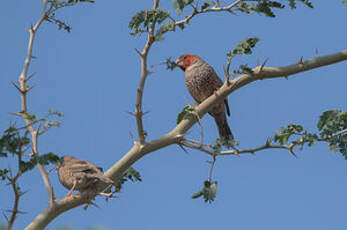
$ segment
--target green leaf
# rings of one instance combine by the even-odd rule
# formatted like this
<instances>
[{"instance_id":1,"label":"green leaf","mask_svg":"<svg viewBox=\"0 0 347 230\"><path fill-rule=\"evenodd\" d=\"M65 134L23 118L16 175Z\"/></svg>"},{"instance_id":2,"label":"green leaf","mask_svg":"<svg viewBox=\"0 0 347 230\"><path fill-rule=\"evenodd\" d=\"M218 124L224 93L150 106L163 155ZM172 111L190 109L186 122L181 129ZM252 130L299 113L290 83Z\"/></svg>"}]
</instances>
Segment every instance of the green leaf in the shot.
<instances>
[{"instance_id":1,"label":"green leaf","mask_svg":"<svg viewBox=\"0 0 347 230\"><path fill-rule=\"evenodd\" d=\"M18 129L13 126L11 126L6 130L5 130L3 135L0 139L0 157L7 157L8 154L22 154L22 149L23 149L30 143L30 139L20 136L20 133Z\"/></svg>"},{"instance_id":2,"label":"green leaf","mask_svg":"<svg viewBox=\"0 0 347 230\"><path fill-rule=\"evenodd\" d=\"M295 9L296 7L296 1L298 1L302 3L311 8L313 8L313 6L311 2L307 0L287 0L289 1L289 5L291 9Z\"/></svg>"},{"instance_id":3,"label":"green leaf","mask_svg":"<svg viewBox=\"0 0 347 230\"><path fill-rule=\"evenodd\" d=\"M163 34L170 31L175 31L175 22L173 21L169 21L167 22L158 29L155 36L155 40L158 41L163 41Z\"/></svg>"},{"instance_id":4,"label":"green leaf","mask_svg":"<svg viewBox=\"0 0 347 230\"><path fill-rule=\"evenodd\" d=\"M0 176L1 180L5 180L7 176L8 171L9 173L8 169L0 169Z\"/></svg>"},{"instance_id":5,"label":"green leaf","mask_svg":"<svg viewBox=\"0 0 347 230\"><path fill-rule=\"evenodd\" d=\"M214 1L206 0L201 7L201 11L202 10L206 9L212 5L215 5L215 2Z\"/></svg>"},{"instance_id":6,"label":"green leaf","mask_svg":"<svg viewBox=\"0 0 347 230\"><path fill-rule=\"evenodd\" d=\"M129 168L124 172L123 177L124 178L130 179L132 182L140 181L141 183L142 179L140 173L136 170L133 168L131 167Z\"/></svg>"},{"instance_id":7,"label":"green leaf","mask_svg":"<svg viewBox=\"0 0 347 230\"><path fill-rule=\"evenodd\" d=\"M320 132L320 136L323 138L328 138L329 148L331 150L340 152L345 158L347 161L347 135L346 133L332 137L331 135L333 135L346 129L347 129L347 113L346 111L336 110L328 110L330 111L325 111L320 117L320 119L317 125L317 127Z\"/></svg>"},{"instance_id":8,"label":"green leaf","mask_svg":"<svg viewBox=\"0 0 347 230\"><path fill-rule=\"evenodd\" d=\"M51 152L45 154L37 156L33 156L29 161L24 161L22 160L20 164L20 169L22 173L32 170L35 166L39 163L43 165L47 165L51 163L55 163L54 164L58 162L60 158L55 154Z\"/></svg>"},{"instance_id":9,"label":"green leaf","mask_svg":"<svg viewBox=\"0 0 347 230\"><path fill-rule=\"evenodd\" d=\"M194 0L174 0L173 4L173 8L177 9L176 10L176 12L179 16L180 15L185 7L190 4L194 2Z\"/></svg>"},{"instance_id":10,"label":"green leaf","mask_svg":"<svg viewBox=\"0 0 347 230\"><path fill-rule=\"evenodd\" d=\"M310 8L314 8L313 7L312 3L308 0L299 0L297 1L301 2Z\"/></svg>"},{"instance_id":11,"label":"green leaf","mask_svg":"<svg viewBox=\"0 0 347 230\"><path fill-rule=\"evenodd\" d=\"M169 56L171 57L166 58L165 65L166 63L166 69L173 70L176 66L177 68L176 62L172 61L171 58L173 57Z\"/></svg>"},{"instance_id":12,"label":"green leaf","mask_svg":"<svg viewBox=\"0 0 347 230\"><path fill-rule=\"evenodd\" d=\"M195 110L190 106L185 106L182 110L178 115L177 117L176 124L178 124L183 120L186 115L191 113Z\"/></svg>"},{"instance_id":13,"label":"green leaf","mask_svg":"<svg viewBox=\"0 0 347 230\"><path fill-rule=\"evenodd\" d=\"M26 111L20 111L19 114L26 116L24 117L30 120L31 121L36 121L36 116L35 115L30 113Z\"/></svg>"},{"instance_id":14,"label":"green leaf","mask_svg":"<svg viewBox=\"0 0 347 230\"><path fill-rule=\"evenodd\" d=\"M347 0L342 0L342 1L347 7Z\"/></svg>"},{"instance_id":15,"label":"green leaf","mask_svg":"<svg viewBox=\"0 0 347 230\"><path fill-rule=\"evenodd\" d=\"M253 49L259 40L259 38L255 37L253 38L247 38L244 40L240 41L238 45L231 51L227 53L227 55L228 59L232 59L234 57L238 55L242 55L246 54L247 55L252 54L252 47Z\"/></svg>"},{"instance_id":16,"label":"green leaf","mask_svg":"<svg viewBox=\"0 0 347 230\"><path fill-rule=\"evenodd\" d=\"M122 177L119 180L116 186L115 187L116 191L113 192L119 192L123 187L123 185L125 182L131 180L129 181L135 182L140 181L141 183L142 179L140 173L136 170L134 168L130 167L124 172Z\"/></svg>"},{"instance_id":17,"label":"green leaf","mask_svg":"<svg viewBox=\"0 0 347 230\"><path fill-rule=\"evenodd\" d=\"M171 15L163 9L152 9L150 10L143 10L135 14L130 21L128 27L132 30L131 35L135 35L139 33L148 32L149 30L149 25L152 23L156 23L160 24Z\"/></svg>"},{"instance_id":18,"label":"green leaf","mask_svg":"<svg viewBox=\"0 0 347 230\"><path fill-rule=\"evenodd\" d=\"M283 9L285 6L278 2L274 1L260 1L256 4L252 3L249 4L244 2L240 2L238 6L238 7L231 11L232 12L236 11L240 11L248 14L252 14L256 12L259 13L263 14L266 16L274 18L276 16L275 15L271 9L272 8Z\"/></svg>"}]
</instances>

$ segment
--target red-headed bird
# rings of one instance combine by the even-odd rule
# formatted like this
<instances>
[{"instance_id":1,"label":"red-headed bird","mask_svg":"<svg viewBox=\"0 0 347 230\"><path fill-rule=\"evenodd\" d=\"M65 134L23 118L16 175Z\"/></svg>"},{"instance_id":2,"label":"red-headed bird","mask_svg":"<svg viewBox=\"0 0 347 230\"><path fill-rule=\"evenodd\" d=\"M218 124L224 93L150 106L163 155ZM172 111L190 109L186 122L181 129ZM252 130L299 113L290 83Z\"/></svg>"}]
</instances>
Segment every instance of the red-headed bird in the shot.
<instances>
[{"instance_id":1,"label":"red-headed bird","mask_svg":"<svg viewBox=\"0 0 347 230\"><path fill-rule=\"evenodd\" d=\"M212 67L196 55L192 54L182 54L176 62L176 65L180 67L185 73L185 82L189 92L191 95L199 104L209 97L223 85L222 80L218 76ZM230 113L227 98L222 102L217 104L208 112L214 118L218 128L219 134L221 138L227 141L233 141L234 139L233 135L227 122L226 114L225 113L225 108L229 117Z\"/></svg>"}]
</instances>

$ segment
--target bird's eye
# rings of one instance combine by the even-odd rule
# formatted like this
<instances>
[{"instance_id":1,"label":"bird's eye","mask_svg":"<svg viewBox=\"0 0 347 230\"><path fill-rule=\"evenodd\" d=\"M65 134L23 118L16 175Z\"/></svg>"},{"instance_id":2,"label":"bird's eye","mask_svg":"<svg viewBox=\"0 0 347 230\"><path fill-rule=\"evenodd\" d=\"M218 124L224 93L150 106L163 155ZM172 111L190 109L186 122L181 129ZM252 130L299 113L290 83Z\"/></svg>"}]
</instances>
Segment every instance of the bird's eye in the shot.
<instances>
[{"instance_id":1,"label":"bird's eye","mask_svg":"<svg viewBox=\"0 0 347 230\"><path fill-rule=\"evenodd\" d=\"M188 57L186 56L184 56L183 59L184 60Z\"/></svg>"}]
</instances>

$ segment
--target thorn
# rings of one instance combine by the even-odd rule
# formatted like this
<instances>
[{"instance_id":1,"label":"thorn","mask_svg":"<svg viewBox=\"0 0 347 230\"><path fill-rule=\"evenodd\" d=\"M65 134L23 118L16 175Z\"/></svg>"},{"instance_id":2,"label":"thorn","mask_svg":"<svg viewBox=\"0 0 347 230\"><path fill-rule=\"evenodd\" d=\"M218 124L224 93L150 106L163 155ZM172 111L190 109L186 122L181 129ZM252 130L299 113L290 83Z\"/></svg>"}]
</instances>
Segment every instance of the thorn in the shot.
<instances>
[{"instance_id":1,"label":"thorn","mask_svg":"<svg viewBox=\"0 0 347 230\"><path fill-rule=\"evenodd\" d=\"M266 143L266 147L270 147L268 146L270 145L272 140L271 139L267 139Z\"/></svg>"},{"instance_id":2,"label":"thorn","mask_svg":"<svg viewBox=\"0 0 347 230\"><path fill-rule=\"evenodd\" d=\"M87 209L89 205L91 205L99 209L101 209L98 205L91 201L89 201L89 203L84 206L83 209L86 210Z\"/></svg>"},{"instance_id":3,"label":"thorn","mask_svg":"<svg viewBox=\"0 0 347 230\"><path fill-rule=\"evenodd\" d=\"M32 60L33 59L36 59L37 57L33 55L31 55Z\"/></svg>"},{"instance_id":4,"label":"thorn","mask_svg":"<svg viewBox=\"0 0 347 230\"><path fill-rule=\"evenodd\" d=\"M125 113L129 113L128 114L136 117L136 112L125 111L127 112Z\"/></svg>"},{"instance_id":5,"label":"thorn","mask_svg":"<svg viewBox=\"0 0 347 230\"><path fill-rule=\"evenodd\" d=\"M259 56L257 59L256 66L259 66L260 64Z\"/></svg>"},{"instance_id":6,"label":"thorn","mask_svg":"<svg viewBox=\"0 0 347 230\"><path fill-rule=\"evenodd\" d=\"M304 65L303 60L303 56L301 56L301 57L298 64L300 65Z\"/></svg>"},{"instance_id":7,"label":"thorn","mask_svg":"<svg viewBox=\"0 0 347 230\"><path fill-rule=\"evenodd\" d=\"M284 76L285 79L288 80L288 76Z\"/></svg>"},{"instance_id":8,"label":"thorn","mask_svg":"<svg viewBox=\"0 0 347 230\"><path fill-rule=\"evenodd\" d=\"M5 212L14 213L15 212L19 214L27 214L27 212L22 211L18 210L16 211L8 209L6 210L5 211Z\"/></svg>"},{"instance_id":9,"label":"thorn","mask_svg":"<svg viewBox=\"0 0 347 230\"><path fill-rule=\"evenodd\" d=\"M143 57L143 56L142 52L135 48L135 50L139 55L139 56Z\"/></svg>"},{"instance_id":10,"label":"thorn","mask_svg":"<svg viewBox=\"0 0 347 230\"><path fill-rule=\"evenodd\" d=\"M315 51L316 56L318 56L318 48L316 48Z\"/></svg>"},{"instance_id":11,"label":"thorn","mask_svg":"<svg viewBox=\"0 0 347 230\"><path fill-rule=\"evenodd\" d=\"M146 111L142 113L142 117L143 116L149 113L151 111Z\"/></svg>"},{"instance_id":12,"label":"thorn","mask_svg":"<svg viewBox=\"0 0 347 230\"><path fill-rule=\"evenodd\" d=\"M23 115L19 114L21 113L9 112L9 114L19 116L21 117Z\"/></svg>"},{"instance_id":13,"label":"thorn","mask_svg":"<svg viewBox=\"0 0 347 230\"><path fill-rule=\"evenodd\" d=\"M25 190L27 191L20 192L20 196L22 196L28 192L29 192L29 190Z\"/></svg>"},{"instance_id":14,"label":"thorn","mask_svg":"<svg viewBox=\"0 0 347 230\"><path fill-rule=\"evenodd\" d=\"M198 11L199 0L197 0L196 3L195 10Z\"/></svg>"},{"instance_id":15,"label":"thorn","mask_svg":"<svg viewBox=\"0 0 347 230\"><path fill-rule=\"evenodd\" d=\"M182 144L178 144L181 148L186 154L190 154L189 153L184 147Z\"/></svg>"},{"instance_id":16,"label":"thorn","mask_svg":"<svg viewBox=\"0 0 347 230\"><path fill-rule=\"evenodd\" d=\"M3 213L2 213L7 222L9 222L9 220L5 213L4 214L4 210Z\"/></svg>"},{"instance_id":17,"label":"thorn","mask_svg":"<svg viewBox=\"0 0 347 230\"><path fill-rule=\"evenodd\" d=\"M21 89L19 88L15 82L12 82L13 86L20 92L23 93Z\"/></svg>"},{"instance_id":18,"label":"thorn","mask_svg":"<svg viewBox=\"0 0 347 230\"><path fill-rule=\"evenodd\" d=\"M36 73L35 72L28 77L29 78L24 79L24 82L29 81Z\"/></svg>"},{"instance_id":19,"label":"thorn","mask_svg":"<svg viewBox=\"0 0 347 230\"><path fill-rule=\"evenodd\" d=\"M266 64L269 59L270 58L266 58L262 65L261 64L260 73L262 71Z\"/></svg>"},{"instance_id":20,"label":"thorn","mask_svg":"<svg viewBox=\"0 0 347 230\"><path fill-rule=\"evenodd\" d=\"M291 154L296 158L297 158L297 156L293 151L293 147L295 146L293 146L288 149Z\"/></svg>"}]
</instances>

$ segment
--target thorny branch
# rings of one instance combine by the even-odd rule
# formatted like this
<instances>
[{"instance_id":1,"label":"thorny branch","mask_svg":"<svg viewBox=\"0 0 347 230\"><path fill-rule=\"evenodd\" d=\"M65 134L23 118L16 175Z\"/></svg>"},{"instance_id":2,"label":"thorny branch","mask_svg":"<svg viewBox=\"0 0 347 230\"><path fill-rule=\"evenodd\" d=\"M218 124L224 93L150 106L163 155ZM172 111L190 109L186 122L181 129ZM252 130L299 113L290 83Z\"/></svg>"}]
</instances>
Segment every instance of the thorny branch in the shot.
<instances>
[{"instance_id":1,"label":"thorny branch","mask_svg":"<svg viewBox=\"0 0 347 230\"><path fill-rule=\"evenodd\" d=\"M146 45L142 51L137 51L141 58L141 80L137 91L136 106L136 110L134 114L136 116L140 145L137 143L117 162L104 174L116 181L121 178L125 170L144 156L157 150L161 149L170 145L184 143L185 146L195 146L204 150L206 145L194 144L194 142L182 141L184 136L187 132L198 120L196 116L187 116L170 132L149 142L145 142L145 136L143 128L142 119L143 114L142 109L142 100L145 81L149 73L147 69L147 56L154 39L153 35L154 29L154 23L150 25L150 30L148 34ZM320 57L304 62L299 66L295 64L289 66L273 68L265 67L262 70L251 75L242 75L231 81L230 84L224 84L223 87L195 108L197 114L201 118L212 108L214 104L218 103L231 93L240 88L254 81L266 78L274 78L286 76L342 61L347 60L347 50L334 54ZM30 230L44 229L51 221L61 214L69 210L79 206L87 202L97 194L106 188L105 184L100 183L97 186L95 193L78 193L60 200L56 200L54 207L48 207L37 216L25 229ZM229 10L242 1L238 0L231 4L229 9L217 6L209 9L209 11L224 11ZM188 23L197 14L206 12L195 12L185 19L174 23L177 25ZM239 150L238 153L251 153L257 149L249 150ZM158 8L159 0L154 0L154 9ZM224 154L226 155L237 154L235 153ZM208 149L205 153L209 153Z\"/></svg>"},{"instance_id":2,"label":"thorny branch","mask_svg":"<svg viewBox=\"0 0 347 230\"><path fill-rule=\"evenodd\" d=\"M293 150L296 146L301 146L306 143L310 142L310 140L304 138L300 140L287 145L279 145L271 144L271 140L269 139L267 140L265 144L258 147L253 148L249 149L236 149L235 146L233 150L224 151L220 151L222 152L216 154L213 150L211 146L212 145L207 145L203 146L199 145L197 141L187 139L183 139L180 143L181 145L194 149L196 149L214 157L216 156L235 155L244 154L248 153L249 154L253 154L259 151L265 150L268 149L283 149L287 150L295 157L297 156L296 155ZM326 142L330 140L331 138L347 133L347 129L342 130L326 137L322 138L319 138L315 141L320 142Z\"/></svg>"},{"instance_id":3,"label":"thorny branch","mask_svg":"<svg viewBox=\"0 0 347 230\"><path fill-rule=\"evenodd\" d=\"M154 31L156 22L155 21L151 23L146 43L144 48L142 51L138 51L136 52L140 55L141 61L141 76L139 86L137 90L136 105L136 110L134 114L136 118L137 126L139 141L140 146L144 145L145 143L145 137L146 135L143 126L143 122L142 118L144 114L142 110L142 102L145 83L146 79L149 74L149 72L147 68L147 59L148 53L151 47L155 40L154 37ZM154 2L153 9L157 9L159 4L159 0L154 0Z\"/></svg>"},{"instance_id":4,"label":"thorny branch","mask_svg":"<svg viewBox=\"0 0 347 230\"><path fill-rule=\"evenodd\" d=\"M39 131L35 129L34 124L28 116L27 111L28 111L27 104L27 94L30 90L26 83L31 78L27 76L29 67L33 56L32 53L33 45L36 33L42 23L46 18L46 12L48 0L43 0L43 3L41 15L37 23L29 29L29 41L26 59L25 60L23 69L20 75L18 80L20 87L15 87L19 90L21 98L21 113L20 113L26 124L27 128L31 135L32 149L33 156L38 156L38 142L37 140L39 135ZM42 165L38 162L38 167L41 174L48 194L49 200L49 205L51 206L53 205L54 197L53 189L49 179L46 171Z\"/></svg>"},{"instance_id":5,"label":"thorny branch","mask_svg":"<svg viewBox=\"0 0 347 230\"><path fill-rule=\"evenodd\" d=\"M234 7L238 5L241 1L242 0L238 0L225 7L219 7L219 4L217 4L214 6L212 8L199 10L197 6L194 7L194 11L184 19L176 22L175 23L176 26L184 24L188 24L192 18L196 15L204 13L213 12L229 11Z\"/></svg>"}]
</instances>

